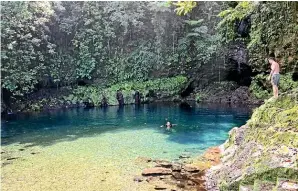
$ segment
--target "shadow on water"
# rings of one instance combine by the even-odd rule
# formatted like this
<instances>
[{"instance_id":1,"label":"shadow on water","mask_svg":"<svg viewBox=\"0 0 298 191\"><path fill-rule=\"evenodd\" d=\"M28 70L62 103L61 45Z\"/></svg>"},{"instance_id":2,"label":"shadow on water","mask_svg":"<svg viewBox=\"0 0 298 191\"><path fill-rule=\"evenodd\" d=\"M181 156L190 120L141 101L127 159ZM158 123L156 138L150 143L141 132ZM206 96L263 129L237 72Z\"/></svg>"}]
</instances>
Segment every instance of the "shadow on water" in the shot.
<instances>
[{"instance_id":1,"label":"shadow on water","mask_svg":"<svg viewBox=\"0 0 298 191\"><path fill-rule=\"evenodd\" d=\"M33 145L47 146L62 141L72 141L82 137L89 137L96 136L103 133L112 133L127 130L132 130L149 128L167 135L167 140L182 144L191 144L208 145L216 145L222 143L227 137L228 132L232 127L244 124L249 117L251 110L243 106L237 106L213 104L198 104L194 103L187 107L179 107L179 104L169 103L157 103L159 104L139 105L128 105L121 107L114 107L85 109L81 108L75 109L58 110L39 113L25 114L13 116L5 120L1 121L1 145L16 143L30 143ZM176 125L169 131L161 127L167 120Z\"/></svg>"}]
</instances>

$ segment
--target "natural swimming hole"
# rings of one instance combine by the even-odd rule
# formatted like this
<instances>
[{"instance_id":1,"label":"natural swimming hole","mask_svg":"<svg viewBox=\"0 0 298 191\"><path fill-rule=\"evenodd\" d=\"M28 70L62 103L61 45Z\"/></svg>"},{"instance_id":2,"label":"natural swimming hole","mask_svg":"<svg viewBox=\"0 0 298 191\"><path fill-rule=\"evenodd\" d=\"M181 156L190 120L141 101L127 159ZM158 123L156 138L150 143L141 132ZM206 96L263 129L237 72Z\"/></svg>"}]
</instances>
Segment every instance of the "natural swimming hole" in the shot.
<instances>
[{"instance_id":1,"label":"natural swimming hole","mask_svg":"<svg viewBox=\"0 0 298 191\"><path fill-rule=\"evenodd\" d=\"M138 157L145 157L155 159L177 160L181 154L197 156L209 147L221 144L227 139L229 129L244 124L249 117L251 110L242 106L199 104L193 103L191 108L182 108L177 104L158 103L138 106L128 105L121 108L116 107L85 109L81 108L75 109L60 110L27 115L19 115L2 122L1 134L2 156L2 190L9 190L143 190L151 190L144 184L137 184L132 181L133 177L141 172L146 165L138 162ZM166 119L177 125L169 131L160 126L166 124Z\"/></svg>"}]
</instances>

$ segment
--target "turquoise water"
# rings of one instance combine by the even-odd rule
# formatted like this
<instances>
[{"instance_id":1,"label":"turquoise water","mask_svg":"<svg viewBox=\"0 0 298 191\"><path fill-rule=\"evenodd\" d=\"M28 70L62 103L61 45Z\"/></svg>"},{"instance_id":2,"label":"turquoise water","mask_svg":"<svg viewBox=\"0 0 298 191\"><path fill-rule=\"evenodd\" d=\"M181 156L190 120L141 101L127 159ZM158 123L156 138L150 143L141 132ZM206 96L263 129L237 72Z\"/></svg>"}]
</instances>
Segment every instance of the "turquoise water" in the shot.
<instances>
[{"instance_id":1,"label":"turquoise water","mask_svg":"<svg viewBox=\"0 0 298 191\"><path fill-rule=\"evenodd\" d=\"M139 106L127 105L122 108L112 107L105 109L98 108L88 109L70 109L24 115L10 116L7 120L2 120L1 137L1 161L2 167L1 180L1 190L6 191L42 190L47 191L92 191L96 190L107 191L130 191L134 190L151 191L155 190L153 184L149 184L145 181L138 183L133 181L134 177L140 175L143 169L150 167L155 163L145 163L143 158L164 159L174 161L179 159L180 154L191 156L190 160L196 160L196 156L211 146L222 144L228 136L228 131L235 126L239 126L245 123L250 114L250 110L242 106L214 105L198 105L194 103L191 108L182 108L177 104L152 104ZM177 125L169 131L160 126L166 123L166 119Z\"/></svg>"},{"instance_id":2,"label":"turquoise water","mask_svg":"<svg viewBox=\"0 0 298 191\"><path fill-rule=\"evenodd\" d=\"M250 116L250 110L242 106L214 105L199 105L194 103L191 108L182 108L177 104L153 104L137 106L132 105L128 105L121 108L115 107L111 107L104 109L99 108L87 109L82 108L53 111L36 114L12 116L4 121L2 119L1 138L1 144L6 145L18 143L23 144L29 143L35 146L49 146L61 142L70 142L82 138L103 138L108 135L107 139L103 140L110 142L111 147L114 151L112 155L117 154L117 149L131 149L131 154L156 158L177 158L182 153L195 154L203 152L206 148L221 144L227 139L229 130L233 127L243 125ZM161 125L165 124L166 119L177 125L173 127L170 131L165 130ZM106 153L107 156L112 153ZM105 155L105 153L100 154Z\"/></svg>"}]
</instances>

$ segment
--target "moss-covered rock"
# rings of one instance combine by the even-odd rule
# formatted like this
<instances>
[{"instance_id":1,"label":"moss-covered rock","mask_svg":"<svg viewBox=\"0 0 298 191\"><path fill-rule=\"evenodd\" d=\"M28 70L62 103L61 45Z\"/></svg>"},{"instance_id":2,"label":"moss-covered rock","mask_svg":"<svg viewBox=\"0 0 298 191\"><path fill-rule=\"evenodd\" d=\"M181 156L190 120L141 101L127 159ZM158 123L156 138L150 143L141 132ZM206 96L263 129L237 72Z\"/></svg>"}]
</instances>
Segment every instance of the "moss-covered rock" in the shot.
<instances>
[{"instance_id":1,"label":"moss-covered rock","mask_svg":"<svg viewBox=\"0 0 298 191\"><path fill-rule=\"evenodd\" d=\"M237 190L244 185L254 185L254 190L265 190L276 186L272 183L276 182L278 178L283 178L292 180L298 182L298 106L298 89L294 89L281 95L276 99L272 98L266 101L263 105L256 109L247 124L239 128L233 128L230 133L229 139L225 142L222 158L222 164L208 172L207 180L213 182L214 187L217 187L221 190Z\"/></svg>"}]
</instances>

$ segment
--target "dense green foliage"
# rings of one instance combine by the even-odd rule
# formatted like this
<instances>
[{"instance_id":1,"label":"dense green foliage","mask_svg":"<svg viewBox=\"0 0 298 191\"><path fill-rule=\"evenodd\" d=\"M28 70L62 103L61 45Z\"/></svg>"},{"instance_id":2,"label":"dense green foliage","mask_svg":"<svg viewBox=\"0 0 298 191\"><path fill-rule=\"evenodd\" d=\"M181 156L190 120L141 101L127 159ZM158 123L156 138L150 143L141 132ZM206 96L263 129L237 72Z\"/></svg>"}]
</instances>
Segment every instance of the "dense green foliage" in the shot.
<instances>
[{"instance_id":1,"label":"dense green foliage","mask_svg":"<svg viewBox=\"0 0 298 191\"><path fill-rule=\"evenodd\" d=\"M221 81L221 67L227 67L220 64L225 53L225 43L240 40L246 44L249 50L249 64L256 75L250 88L257 98L265 98L269 96L271 91L270 84L264 80L269 70L268 65L264 58L273 53L281 64L282 68L281 90L285 91L292 88L297 87L297 83L293 81L291 75L297 72L297 2L229 2L225 3L207 2L202 3L186 2L171 3L165 2L1 2L2 9L1 16L1 71L2 89L9 90L16 98L27 97L32 92L42 88L70 86L75 89L79 85L85 85L108 88L115 84L129 83L137 81L144 83L151 80L181 75L208 82L208 75L197 75L201 70L203 65L212 67L205 67L204 72L209 72L213 74L215 68L219 69L217 81ZM235 28L238 22L246 18L251 18L251 28L247 37L241 37ZM213 83L215 78L211 79L209 83Z\"/></svg>"},{"instance_id":2,"label":"dense green foliage","mask_svg":"<svg viewBox=\"0 0 298 191\"><path fill-rule=\"evenodd\" d=\"M176 76L178 77L155 79L157 80L149 80L145 82L140 82L138 81L121 83L115 84L110 87L106 88L93 86L85 87L79 87L73 91L73 94L68 95L70 96L63 97L65 101L68 101L73 104L86 102L94 104L96 106L100 106L101 102L104 95L106 97L109 105L118 105L118 101L116 99L116 94L118 90L122 90L121 91L123 95L125 104L130 104L135 102L134 97L135 91L140 91L142 101L145 102L151 97L160 97L156 94L163 94L163 96L170 97L178 94L183 87L187 81L186 77L180 76Z\"/></svg>"},{"instance_id":3,"label":"dense green foliage","mask_svg":"<svg viewBox=\"0 0 298 191\"><path fill-rule=\"evenodd\" d=\"M273 54L277 58L281 65L283 73L298 71L298 53L297 55L298 48L297 44L298 40L297 30L298 22L297 18L298 14L298 2L271 2L269 3L259 3L256 7L252 16L252 23L250 39L248 46L250 53L250 63L255 71L259 71L262 72L268 68L268 64L264 60L265 57Z\"/></svg>"},{"instance_id":4,"label":"dense green foliage","mask_svg":"<svg viewBox=\"0 0 298 191\"><path fill-rule=\"evenodd\" d=\"M190 69L207 63L216 49L216 38L208 33L208 29L202 20L195 25L184 22L184 18L176 15L174 11L175 7L163 2L1 2L2 7L1 20L1 36L2 88L6 88L15 95L23 96L40 87L58 87L76 84L80 82L97 85L102 84L112 84L135 80L144 81L152 79L182 74L186 73Z\"/></svg>"},{"instance_id":5,"label":"dense green foliage","mask_svg":"<svg viewBox=\"0 0 298 191\"><path fill-rule=\"evenodd\" d=\"M246 43L249 51L249 64L254 72L259 73L253 80L250 88L255 96L258 98L268 98L271 91L270 83L265 81L266 75L269 71L269 65L265 58L273 55L281 65L281 82L280 87L281 91L286 91L295 87L298 87L297 83L293 81L293 74L298 72L298 48L297 44L298 40L297 30L298 22L298 2L239 2L234 8L230 7L226 10L221 12L219 16L223 18L218 26L218 30L221 35L224 42L229 42L233 40L240 39ZM248 37L242 38L237 32L235 28L235 22L245 18L250 18L251 22L251 28Z\"/></svg>"},{"instance_id":6,"label":"dense green foliage","mask_svg":"<svg viewBox=\"0 0 298 191\"><path fill-rule=\"evenodd\" d=\"M185 15L190 12L191 12L194 7L196 7L197 3L193 1L179 1L175 3L173 3L173 4L178 7L174 10L176 11L178 15Z\"/></svg>"},{"instance_id":7,"label":"dense green foliage","mask_svg":"<svg viewBox=\"0 0 298 191\"><path fill-rule=\"evenodd\" d=\"M74 89L67 87L63 88L65 93L61 93L57 96L53 95L36 100L28 100L28 102L16 103L20 106L18 108L22 111L38 111L42 110L46 108L69 107L73 107L82 106L85 104L89 105L100 106L104 95L105 96L109 105L118 105L118 102L116 98L116 94L119 89L122 92L125 104L130 104L135 103L134 95L137 90L140 94L141 102L145 103L153 100L151 99L167 99L172 102L174 98L178 96L182 89L184 89L187 82L187 78L182 76L175 76L177 77L165 78L161 78L154 80L150 80L143 82L138 81L118 83L108 87L98 85L88 86L80 86Z\"/></svg>"},{"instance_id":8,"label":"dense green foliage","mask_svg":"<svg viewBox=\"0 0 298 191\"><path fill-rule=\"evenodd\" d=\"M298 4L295 2L239 2L234 8L230 7L226 10L222 11L219 15L222 19L217 28L224 41L228 42L242 37L237 32L235 22L240 21L245 18L250 18L251 22L251 29L248 37L242 39L247 42L247 46L249 50L250 60L250 64L255 71L262 72L266 71L268 68L268 64L264 59L270 55L274 55L281 63L284 72L293 72L297 67L297 42L298 38L297 33L297 25L298 27L297 14Z\"/></svg>"},{"instance_id":9,"label":"dense green foliage","mask_svg":"<svg viewBox=\"0 0 298 191\"><path fill-rule=\"evenodd\" d=\"M54 53L55 45L50 42L50 38L47 34L47 29L44 24L48 22L53 11L49 2L37 2L33 3L25 2L6 2L1 8L2 13L1 16L1 60L2 66L1 70L2 82L2 87L6 88L18 95L29 92L39 80L41 80L42 75L46 75L46 67L48 59Z\"/></svg>"},{"instance_id":10,"label":"dense green foliage","mask_svg":"<svg viewBox=\"0 0 298 191\"><path fill-rule=\"evenodd\" d=\"M264 99L269 97L273 94L271 92L272 86L270 81L268 81L268 75L258 74L260 75L255 76L250 87L250 89L253 93L256 98L260 99ZM283 75L281 75L281 77L279 86L279 90L282 92L286 92L293 89L298 87L298 83L297 81L293 81L292 77L292 73L287 73Z\"/></svg>"},{"instance_id":11,"label":"dense green foliage","mask_svg":"<svg viewBox=\"0 0 298 191\"><path fill-rule=\"evenodd\" d=\"M247 2L243 1L245 2L239 2L234 8L230 7L227 9L221 12L219 15L222 19L219 23L217 27L218 31L222 36L222 40L225 42L229 42L236 39L237 38L241 38L237 33L235 29L235 22L245 18L246 17L250 14L251 14L255 6L254 2Z\"/></svg>"}]
</instances>

